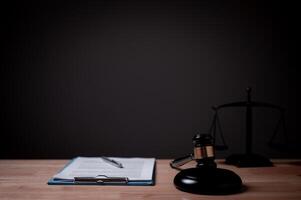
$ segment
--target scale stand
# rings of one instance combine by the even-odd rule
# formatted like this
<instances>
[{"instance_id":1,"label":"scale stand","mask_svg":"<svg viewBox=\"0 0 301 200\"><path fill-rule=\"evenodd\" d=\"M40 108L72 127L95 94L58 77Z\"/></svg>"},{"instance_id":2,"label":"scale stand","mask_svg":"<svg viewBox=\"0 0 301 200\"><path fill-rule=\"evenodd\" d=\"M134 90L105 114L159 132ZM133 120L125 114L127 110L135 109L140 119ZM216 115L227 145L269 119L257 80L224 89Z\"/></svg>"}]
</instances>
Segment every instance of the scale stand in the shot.
<instances>
[{"instance_id":1,"label":"scale stand","mask_svg":"<svg viewBox=\"0 0 301 200\"><path fill-rule=\"evenodd\" d=\"M213 136L215 139L216 131L216 127L217 123L221 133L223 143L226 144L222 134L218 116L217 113L221 108L232 107L246 107L246 142L245 140L246 145L245 154L234 154L227 157L225 163L228 164L235 165L239 167L266 167L273 166L273 164L268 158L258 154L252 153L252 124L253 126L252 111L253 107L261 107L272 108L281 111L281 117L278 123L274 133L270 141L270 145L275 136L277 132L279 125L282 120L283 124L283 127L285 127L284 122L284 110L282 107L267 103L259 102L255 102L251 100L251 88L247 88L247 101L230 103L221 105L213 108L215 110L215 114L212 126L211 127L211 131L213 132ZM224 146L222 147L225 149L228 147Z\"/></svg>"}]
</instances>

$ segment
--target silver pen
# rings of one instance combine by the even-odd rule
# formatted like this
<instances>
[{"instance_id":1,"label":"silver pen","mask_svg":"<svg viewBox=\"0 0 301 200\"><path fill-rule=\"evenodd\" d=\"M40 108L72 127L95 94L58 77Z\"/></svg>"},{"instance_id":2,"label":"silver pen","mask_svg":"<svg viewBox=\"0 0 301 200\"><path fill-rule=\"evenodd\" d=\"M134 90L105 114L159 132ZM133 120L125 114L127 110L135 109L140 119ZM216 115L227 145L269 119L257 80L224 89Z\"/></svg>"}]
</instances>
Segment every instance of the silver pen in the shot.
<instances>
[{"instance_id":1,"label":"silver pen","mask_svg":"<svg viewBox=\"0 0 301 200\"><path fill-rule=\"evenodd\" d=\"M122 163L119 162L115 160L111 159L107 157L102 156L101 158L108 163L119 168L123 168L123 167Z\"/></svg>"}]
</instances>

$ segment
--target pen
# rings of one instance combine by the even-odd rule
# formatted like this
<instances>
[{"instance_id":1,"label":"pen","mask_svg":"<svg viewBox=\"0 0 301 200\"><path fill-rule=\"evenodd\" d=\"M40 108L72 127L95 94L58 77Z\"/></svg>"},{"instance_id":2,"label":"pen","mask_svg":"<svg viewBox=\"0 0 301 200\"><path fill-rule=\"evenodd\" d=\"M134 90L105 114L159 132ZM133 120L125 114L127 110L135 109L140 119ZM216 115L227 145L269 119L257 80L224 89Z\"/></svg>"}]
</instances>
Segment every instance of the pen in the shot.
<instances>
[{"instance_id":1,"label":"pen","mask_svg":"<svg viewBox=\"0 0 301 200\"><path fill-rule=\"evenodd\" d=\"M122 163L119 162L115 160L111 159L107 157L103 157L105 156L101 157L102 159L110 164L111 164L119 168L123 168L123 167Z\"/></svg>"}]
</instances>

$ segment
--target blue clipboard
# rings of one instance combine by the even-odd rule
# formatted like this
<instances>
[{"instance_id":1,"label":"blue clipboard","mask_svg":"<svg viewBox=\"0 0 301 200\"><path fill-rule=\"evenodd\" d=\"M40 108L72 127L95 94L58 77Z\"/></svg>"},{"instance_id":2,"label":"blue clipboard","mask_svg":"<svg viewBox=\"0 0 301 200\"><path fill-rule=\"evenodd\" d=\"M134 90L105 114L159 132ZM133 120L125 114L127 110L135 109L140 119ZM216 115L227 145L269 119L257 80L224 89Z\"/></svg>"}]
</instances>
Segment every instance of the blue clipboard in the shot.
<instances>
[{"instance_id":1,"label":"blue clipboard","mask_svg":"<svg viewBox=\"0 0 301 200\"><path fill-rule=\"evenodd\" d=\"M50 178L47 183L49 185L98 185L103 186L107 185L128 186L154 186L155 184L155 175L156 163L155 161L153 172L153 176L151 180L141 180L137 181L133 180L133 181L128 179L127 177L108 177L104 175L102 176L104 177L92 177L94 178L88 177L77 177L73 180L60 179L54 178ZM62 171L72 163L76 158L74 158L66 164L62 170L59 171Z\"/></svg>"}]
</instances>

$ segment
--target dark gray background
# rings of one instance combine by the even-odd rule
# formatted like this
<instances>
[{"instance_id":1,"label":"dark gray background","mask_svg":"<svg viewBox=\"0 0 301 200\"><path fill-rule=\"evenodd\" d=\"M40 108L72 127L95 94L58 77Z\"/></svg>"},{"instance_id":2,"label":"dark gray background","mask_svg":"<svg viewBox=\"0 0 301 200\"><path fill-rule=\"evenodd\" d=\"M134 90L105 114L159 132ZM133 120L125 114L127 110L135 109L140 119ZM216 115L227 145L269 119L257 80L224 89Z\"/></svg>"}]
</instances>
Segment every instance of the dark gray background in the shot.
<instances>
[{"instance_id":1,"label":"dark gray background","mask_svg":"<svg viewBox=\"0 0 301 200\"><path fill-rule=\"evenodd\" d=\"M80 155L91 156L103 155L122 156L148 156L160 158L173 158L190 153L192 149L191 137L198 132L207 133L213 117L212 106L235 101L244 101L246 95L245 88L249 86L253 87L253 99L282 106L286 109L286 121L289 143L293 150L276 150L266 146L278 119L278 112L262 109L254 110L254 151L272 157L299 157L301 136L297 128L297 77L296 66L292 61L295 55L292 45L296 37L294 30L296 20L289 13L294 13L294 5L265 1L182 1L87 1L53 2L14 1L1 5L1 51L1 110L2 116L0 152L1 158L69 158ZM222 112L220 116L226 140L231 149L225 152L217 152L220 157L244 151L245 121L244 109L230 109ZM281 134L277 139L281 141Z\"/></svg>"}]
</instances>

